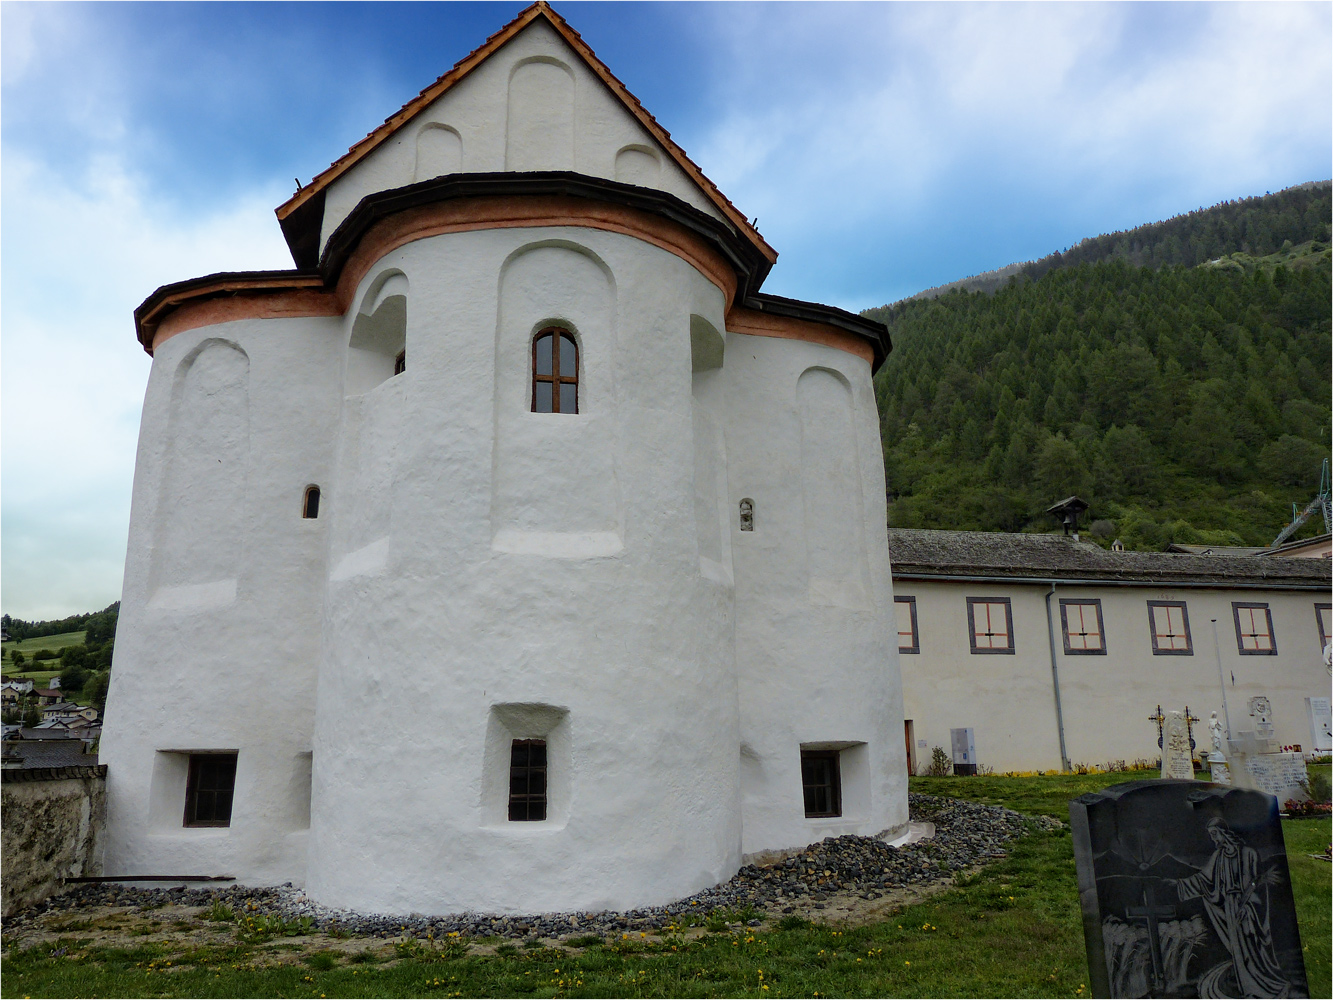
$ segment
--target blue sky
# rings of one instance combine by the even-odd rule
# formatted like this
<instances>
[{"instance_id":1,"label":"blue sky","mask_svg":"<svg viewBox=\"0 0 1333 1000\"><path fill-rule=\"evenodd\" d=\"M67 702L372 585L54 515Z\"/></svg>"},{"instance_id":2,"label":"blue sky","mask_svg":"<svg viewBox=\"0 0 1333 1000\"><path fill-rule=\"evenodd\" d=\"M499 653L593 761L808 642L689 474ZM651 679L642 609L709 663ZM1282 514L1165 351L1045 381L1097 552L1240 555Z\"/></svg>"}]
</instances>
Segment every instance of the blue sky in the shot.
<instances>
[{"instance_id":1,"label":"blue sky","mask_svg":"<svg viewBox=\"0 0 1333 1000\"><path fill-rule=\"evenodd\" d=\"M889 302L928 287L1191 209L1329 176L1333 149L1329 4L557 3L557 8L781 253L766 290L858 309ZM0 606L13 616L43 618L98 608L119 597L140 406L150 363L133 338L131 311L156 285L213 271L291 266L271 210L306 181L522 9L520 3L378 4L55 4L6 2L0 10Z\"/></svg>"}]
</instances>

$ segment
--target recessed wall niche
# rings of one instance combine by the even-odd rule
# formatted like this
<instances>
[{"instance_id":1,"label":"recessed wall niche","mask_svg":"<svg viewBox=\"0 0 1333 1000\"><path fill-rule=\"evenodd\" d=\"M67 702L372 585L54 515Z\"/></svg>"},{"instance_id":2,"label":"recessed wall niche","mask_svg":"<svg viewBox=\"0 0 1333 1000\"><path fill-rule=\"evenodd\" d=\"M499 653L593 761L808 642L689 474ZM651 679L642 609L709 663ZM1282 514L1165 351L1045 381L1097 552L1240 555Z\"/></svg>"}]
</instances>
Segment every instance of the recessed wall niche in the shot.
<instances>
[{"instance_id":1,"label":"recessed wall niche","mask_svg":"<svg viewBox=\"0 0 1333 1000\"><path fill-rule=\"evenodd\" d=\"M395 375L399 356L405 352L407 305L409 286L406 277L400 272L391 272L380 277L363 300L363 304L354 321L348 349L345 387L346 395L359 395L369 391Z\"/></svg>"}]
</instances>

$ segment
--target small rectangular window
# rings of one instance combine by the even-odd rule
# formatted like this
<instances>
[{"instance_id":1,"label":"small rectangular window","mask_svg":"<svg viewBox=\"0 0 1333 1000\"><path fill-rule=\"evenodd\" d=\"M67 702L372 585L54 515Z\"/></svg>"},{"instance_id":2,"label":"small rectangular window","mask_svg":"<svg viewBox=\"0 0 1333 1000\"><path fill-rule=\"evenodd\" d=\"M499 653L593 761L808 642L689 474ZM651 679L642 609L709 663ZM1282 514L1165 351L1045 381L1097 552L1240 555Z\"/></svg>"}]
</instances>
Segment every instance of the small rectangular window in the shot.
<instances>
[{"instance_id":1,"label":"small rectangular window","mask_svg":"<svg viewBox=\"0 0 1333 1000\"><path fill-rule=\"evenodd\" d=\"M801 762L805 815L810 818L825 817L836 817L841 815L841 798L839 756L838 751L816 751L802 750Z\"/></svg>"},{"instance_id":2,"label":"small rectangular window","mask_svg":"<svg viewBox=\"0 0 1333 1000\"><path fill-rule=\"evenodd\" d=\"M1187 608L1185 602L1147 601L1153 653L1157 655L1192 655L1192 641L1189 626Z\"/></svg>"},{"instance_id":3,"label":"small rectangular window","mask_svg":"<svg viewBox=\"0 0 1333 1000\"><path fill-rule=\"evenodd\" d=\"M1010 598L968 597L967 604L971 649L972 653L995 653L1010 654L1014 653L1011 604Z\"/></svg>"},{"instance_id":4,"label":"small rectangular window","mask_svg":"<svg viewBox=\"0 0 1333 1000\"><path fill-rule=\"evenodd\" d=\"M1232 602L1233 615L1235 623L1238 651L1241 655L1273 655L1277 654L1270 610L1267 604L1236 602Z\"/></svg>"},{"instance_id":5,"label":"small rectangular window","mask_svg":"<svg viewBox=\"0 0 1333 1000\"><path fill-rule=\"evenodd\" d=\"M510 788L508 816L510 821L545 821L547 808L547 749L545 740L531 739L516 739L511 743Z\"/></svg>"},{"instance_id":6,"label":"small rectangular window","mask_svg":"<svg viewBox=\"0 0 1333 1000\"><path fill-rule=\"evenodd\" d=\"M1330 639L1333 634L1333 605L1325 603L1320 604L1315 605L1319 631L1320 646L1321 650L1329 645Z\"/></svg>"},{"instance_id":7,"label":"small rectangular window","mask_svg":"<svg viewBox=\"0 0 1333 1000\"><path fill-rule=\"evenodd\" d=\"M1070 600L1060 599L1060 607L1065 653L1072 655L1106 655L1101 603L1098 599Z\"/></svg>"},{"instance_id":8,"label":"small rectangular window","mask_svg":"<svg viewBox=\"0 0 1333 1000\"><path fill-rule=\"evenodd\" d=\"M237 753L211 753L207 754L191 754L189 760L184 827L226 827L230 825L234 792L237 757Z\"/></svg>"},{"instance_id":9,"label":"small rectangular window","mask_svg":"<svg viewBox=\"0 0 1333 1000\"><path fill-rule=\"evenodd\" d=\"M895 597L895 615L896 613L900 653L920 653L917 621L916 598L909 596Z\"/></svg>"}]
</instances>

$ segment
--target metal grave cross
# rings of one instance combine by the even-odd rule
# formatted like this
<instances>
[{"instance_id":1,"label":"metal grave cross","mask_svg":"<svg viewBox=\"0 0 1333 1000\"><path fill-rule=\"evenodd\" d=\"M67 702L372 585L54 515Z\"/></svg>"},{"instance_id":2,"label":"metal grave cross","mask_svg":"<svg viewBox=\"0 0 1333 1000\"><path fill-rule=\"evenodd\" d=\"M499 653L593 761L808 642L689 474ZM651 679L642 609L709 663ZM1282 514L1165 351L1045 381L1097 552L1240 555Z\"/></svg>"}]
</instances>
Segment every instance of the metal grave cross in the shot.
<instances>
[{"instance_id":1,"label":"metal grave cross","mask_svg":"<svg viewBox=\"0 0 1333 1000\"><path fill-rule=\"evenodd\" d=\"M1148 717L1149 721L1155 722L1159 732L1157 744L1160 750L1163 748L1163 729L1165 718L1159 703L1156 710L1156 714Z\"/></svg>"},{"instance_id":2,"label":"metal grave cross","mask_svg":"<svg viewBox=\"0 0 1333 1000\"><path fill-rule=\"evenodd\" d=\"M1192 715L1187 704L1184 712L1189 740L1189 745L1192 754L1196 748L1196 744L1192 732L1192 724L1201 721L1200 718Z\"/></svg>"},{"instance_id":3,"label":"metal grave cross","mask_svg":"<svg viewBox=\"0 0 1333 1000\"><path fill-rule=\"evenodd\" d=\"M1152 985L1157 992L1165 987L1164 964L1157 921L1159 917L1173 918L1176 914L1176 908L1172 906L1155 904L1152 885L1145 885L1143 889L1143 906L1131 906L1126 909L1126 915L1131 920L1145 922L1149 938L1149 947L1152 964Z\"/></svg>"}]
</instances>

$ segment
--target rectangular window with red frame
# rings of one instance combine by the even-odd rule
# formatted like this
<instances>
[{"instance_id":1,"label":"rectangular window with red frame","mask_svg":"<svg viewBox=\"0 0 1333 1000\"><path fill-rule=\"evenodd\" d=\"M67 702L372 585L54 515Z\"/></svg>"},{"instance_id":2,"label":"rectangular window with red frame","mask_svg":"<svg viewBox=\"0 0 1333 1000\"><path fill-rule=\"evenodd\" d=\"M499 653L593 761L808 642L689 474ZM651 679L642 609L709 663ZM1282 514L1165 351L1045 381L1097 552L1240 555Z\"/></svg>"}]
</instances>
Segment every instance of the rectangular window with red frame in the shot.
<instances>
[{"instance_id":1,"label":"rectangular window with red frame","mask_svg":"<svg viewBox=\"0 0 1333 1000\"><path fill-rule=\"evenodd\" d=\"M920 652L920 647L917 620L916 598L911 596L895 596L895 612L899 642L899 652L915 654Z\"/></svg>"},{"instance_id":2,"label":"rectangular window with red frame","mask_svg":"<svg viewBox=\"0 0 1333 1000\"><path fill-rule=\"evenodd\" d=\"M1060 599L1060 609L1065 653L1071 655L1106 655L1101 603L1099 599Z\"/></svg>"},{"instance_id":3,"label":"rectangular window with red frame","mask_svg":"<svg viewBox=\"0 0 1333 1000\"><path fill-rule=\"evenodd\" d=\"M970 634L971 652L975 654L1011 654L1015 653L1014 644L1011 602L1009 597L968 597L967 602L968 623Z\"/></svg>"},{"instance_id":4,"label":"rectangular window with red frame","mask_svg":"<svg viewBox=\"0 0 1333 1000\"><path fill-rule=\"evenodd\" d=\"M1238 648L1240 655L1276 655L1277 652L1270 608L1266 603L1232 602Z\"/></svg>"},{"instance_id":5,"label":"rectangular window with red frame","mask_svg":"<svg viewBox=\"0 0 1333 1000\"><path fill-rule=\"evenodd\" d=\"M1148 614L1153 655L1192 655L1192 641L1189 624L1186 602L1158 601L1147 601Z\"/></svg>"}]
</instances>

